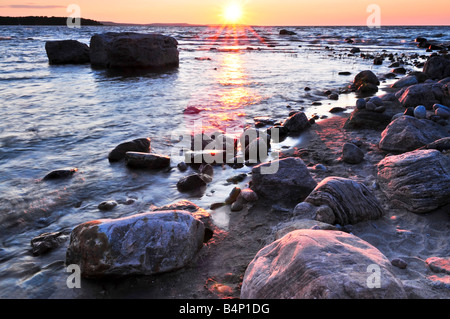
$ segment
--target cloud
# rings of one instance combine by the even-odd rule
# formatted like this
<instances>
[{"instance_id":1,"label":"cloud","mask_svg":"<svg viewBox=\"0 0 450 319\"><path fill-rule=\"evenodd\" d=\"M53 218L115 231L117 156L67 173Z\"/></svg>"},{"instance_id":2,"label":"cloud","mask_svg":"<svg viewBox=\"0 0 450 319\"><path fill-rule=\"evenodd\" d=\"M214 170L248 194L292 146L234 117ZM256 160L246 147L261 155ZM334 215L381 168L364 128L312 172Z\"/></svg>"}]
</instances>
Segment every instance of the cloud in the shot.
<instances>
[{"instance_id":1,"label":"cloud","mask_svg":"<svg viewBox=\"0 0 450 319\"><path fill-rule=\"evenodd\" d=\"M66 8L65 6L55 5L41 5L29 4L25 4L23 5L4 5L0 6L0 8L4 8L21 9L51 9L62 8Z\"/></svg>"}]
</instances>

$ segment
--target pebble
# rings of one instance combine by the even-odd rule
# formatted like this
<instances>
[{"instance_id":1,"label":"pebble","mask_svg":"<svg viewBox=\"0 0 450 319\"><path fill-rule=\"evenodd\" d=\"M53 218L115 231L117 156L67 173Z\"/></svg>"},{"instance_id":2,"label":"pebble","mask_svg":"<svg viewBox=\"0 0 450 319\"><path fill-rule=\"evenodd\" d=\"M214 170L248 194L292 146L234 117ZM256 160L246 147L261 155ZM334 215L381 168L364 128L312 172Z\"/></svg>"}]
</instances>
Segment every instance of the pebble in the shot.
<instances>
[{"instance_id":1,"label":"pebble","mask_svg":"<svg viewBox=\"0 0 450 319\"><path fill-rule=\"evenodd\" d=\"M316 171L325 171L323 172L327 171L327 169L323 164L317 164L313 166L313 169Z\"/></svg>"},{"instance_id":2,"label":"pebble","mask_svg":"<svg viewBox=\"0 0 450 319\"><path fill-rule=\"evenodd\" d=\"M366 100L364 98L360 98L356 101L356 105L357 109L361 109L360 110L365 108L366 106Z\"/></svg>"},{"instance_id":3,"label":"pebble","mask_svg":"<svg viewBox=\"0 0 450 319\"><path fill-rule=\"evenodd\" d=\"M336 113L343 112L347 109L340 107L334 107L328 111L331 113Z\"/></svg>"},{"instance_id":4,"label":"pebble","mask_svg":"<svg viewBox=\"0 0 450 319\"><path fill-rule=\"evenodd\" d=\"M355 145L351 143L345 143L342 150L342 157L344 161L345 162L351 164L357 164L363 161L364 157L364 153L360 148Z\"/></svg>"},{"instance_id":5,"label":"pebble","mask_svg":"<svg viewBox=\"0 0 450 319\"><path fill-rule=\"evenodd\" d=\"M414 116L419 119L425 119L426 117L426 110L425 106L421 105L418 105L414 110Z\"/></svg>"},{"instance_id":6,"label":"pebble","mask_svg":"<svg viewBox=\"0 0 450 319\"><path fill-rule=\"evenodd\" d=\"M440 107L435 109L435 115L440 117L446 119L450 118L450 111L445 110L447 109L441 108Z\"/></svg>"},{"instance_id":7,"label":"pebble","mask_svg":"<svg viewBox=\"0 0 450 319\"><path fill-rule=\"evenodd\" d=\"M371 102L367 102L365 108L370 111L374 111L377 107L374 103Z\"/></svg>"},{"instance_id":8,"label":"pebble","mask_svg":"<svg viewBox=\"0 0 450 319\"><path fill-rule=\"evenodd\" d=\"M184 162L180 162L177 166L180 171L182 172L186 171L188 167L186 163Z\"/></svg>"},{"instance_id":9,"label":"pebble","mask_svg":"<svg viewBox=\"0 0 450 319\"><path fill-rule=\"evenodd\" d=\"M243 181L247 176L247 174L243 173L240 174L229 178L226 181L230 183L236 184Z\"/></svg>"},{"instance_id":10,"label":"pebble","mask_svg":"<svg viewBox=\"0 0 450 319\"><path fill-rule=\"evenodd\" d=\"M450 107L445 106L441 104L437 104L437 103L433 105L433 110L438 110L436 109L441 108L447 111L448 112L450 112Z\"/></svg>"},{"instance_id":11,"label":"pebble","mask_svg":"<svg viewBox=\"0 0 450 319\"><path fill-rule=\"evenodd\" d=\"M383 100L379 97L376 96L371 98L370 97L369 102L370 102L376 105L376 106L380 106L383 105Z\"/></svg>"},{"instance_id":12,"label":"pebble","mask_svg":"<svg viewBox=\"0 0 450 319\"><path fill-rule=\"evenodd\" d=\"M244 199L249 202L253 202L258 200L258 196L257 196L256 192L255 192L251 189L250 188L246 188L241 191L240 196Z\"/></svg>"},{"instance_id":13,"label":"pebble","mask_svg":"<svg viewBox=\"0 0 450 319\"><path fill-rule=\"evenodd\" d=\"M391 263L392 265L401 269L405 269L407 267L407 263L402 259L400 258L396 258L391 261Z\"/></svg>"}]
</instances>

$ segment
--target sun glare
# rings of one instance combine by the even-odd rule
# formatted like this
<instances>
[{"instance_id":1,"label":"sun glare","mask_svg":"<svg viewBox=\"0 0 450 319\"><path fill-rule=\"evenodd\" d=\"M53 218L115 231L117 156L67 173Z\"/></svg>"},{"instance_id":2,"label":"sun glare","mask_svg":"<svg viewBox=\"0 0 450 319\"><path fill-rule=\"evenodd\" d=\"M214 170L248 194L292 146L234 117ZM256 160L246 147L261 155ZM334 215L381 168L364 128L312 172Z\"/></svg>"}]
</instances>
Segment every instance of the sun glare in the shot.
<instances>
[{"instance_id":1,"label":"sun glare","mask_svg":"<svg viewBox=\"0 0 450 319\"><path fill-rule=\"evenodd\" d=\"M225 21L225 23L232 24L236 24L240 22L242 18L243 14L242 8L239 4L235 3L230 3L224 8L223 17Z\"/></svg>"}]
</instances>

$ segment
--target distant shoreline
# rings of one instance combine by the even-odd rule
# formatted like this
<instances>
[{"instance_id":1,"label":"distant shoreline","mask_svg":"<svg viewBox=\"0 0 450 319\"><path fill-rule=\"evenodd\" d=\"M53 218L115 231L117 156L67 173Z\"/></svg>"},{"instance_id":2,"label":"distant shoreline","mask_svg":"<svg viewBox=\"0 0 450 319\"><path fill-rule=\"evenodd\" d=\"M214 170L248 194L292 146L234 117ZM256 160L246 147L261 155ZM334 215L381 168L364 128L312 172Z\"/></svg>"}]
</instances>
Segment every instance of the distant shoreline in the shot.
<instances>
[{"instance_id":1,"label":"distant shoreline","mask_svg":"<svg viewBox=\"0 0 450 319\"><path fill-rule=\"evenodd\" d=\"M1 16L0 19L0 25L25 25L30 26L34 25L51 26L62 26L67 25L68 17L53 17L37 16L15 17L5 17ZM94 20L81 18L80 25L89 26L103 26L104 24L100 22Z\"/></svg>"}]
</instances>

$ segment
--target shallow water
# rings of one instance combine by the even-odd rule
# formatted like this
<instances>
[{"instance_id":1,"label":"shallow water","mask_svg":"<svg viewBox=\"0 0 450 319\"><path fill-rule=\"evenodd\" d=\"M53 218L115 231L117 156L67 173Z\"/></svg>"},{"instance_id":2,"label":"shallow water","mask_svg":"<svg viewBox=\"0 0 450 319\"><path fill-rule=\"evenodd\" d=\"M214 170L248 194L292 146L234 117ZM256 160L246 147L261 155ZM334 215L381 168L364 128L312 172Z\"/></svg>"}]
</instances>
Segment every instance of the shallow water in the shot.
<instances>
[{"instance_id":1,"label":"shallow water","mask_svg":"<svg viewBox=\"0 0 450 319\"><path fill-rule=\"evenodd\" d=\"M351 94L341 95L339 101L328 101L323 91L337 90L347 85L360 70L369 69L380 75L389 71L388 60L381 66L374 66L371 61L346 54L356 45L364 52L380 53L384 50L399 55L425 54L424 50L416 47L412 40L418 36L446 43L450 42L450 27L404 27L373 29L362 27L289 27L298 34L284 37L278 34L280 28L262 27L239 29L212 27L84 27L78 30L64 27L0 27L0 94L1 98L0 151L0 297L24 297L31 298L51 296L55 283L52 276L63 269L64 247L42 257L32 257L30 250L30 240L41 233L59 231L68 232L82 222L100 218L115 218L145 211L152 205L162 206L184 197L207 209L211 203L223 201L234 185L225 182L227 177L251 171L248 166L235 170L227 166L215 168L214 180L202 194L182 194L176 188L177 181L190 172L180 172L175 165L184 159L176 153L179 136L192 132L194 123L202 122L203 129L210 132L220 130L239 134L245 126L254 124L254 117L265 116L278 120L286 118L289 112L303 107L308 117L314 114L333 116L327 111L333 106L354 106L355 97ZM89 66L49 66L44 47L46 40L75 39L88 44L92 34L108 31L156 32L173 36L179 41L180 67L165 72L123 74L93 69ZM141 137L151 137L153 151L172 156L172 169L154 172L129 170L123 163L109 164L107 154L119 143ZM46 182L40 181L49 171L65 167L76 167L80 170L69 180ZM130 205L121 204L110 212L100 212L96 205L111 198L122 203L132 198L135 202ZM273 151L298 143L302 136L273 145ZM218 214L214 218L221 227L226 227L226 216ZM182 113L189 106L202 110L199 114L191 115ZM354 38L355 44L347 44L346 37ZM337 75L341 71L350 71L350 76ZM323 101L321 106L312 106L312 101ZM313 88L309 93L303 89L307 86ZM248 179L239 184L244 186Z\"/></svg>"}]
</instances>

